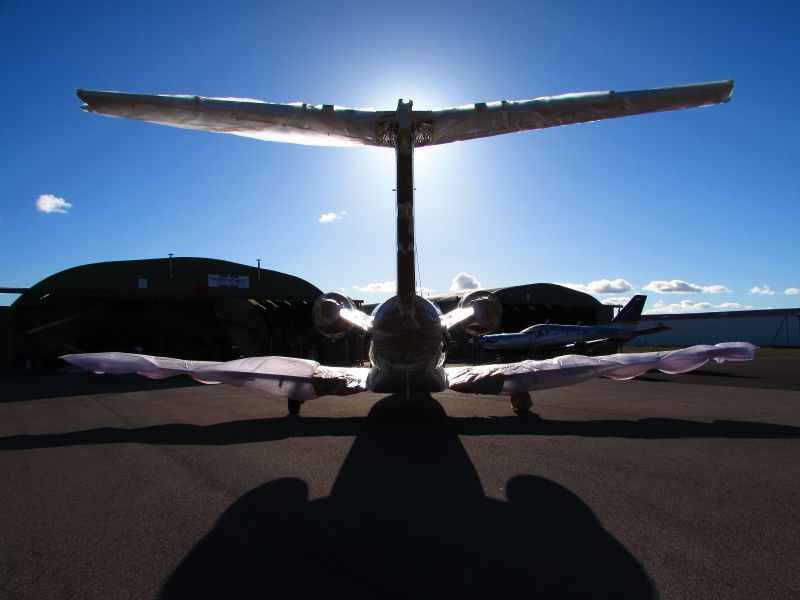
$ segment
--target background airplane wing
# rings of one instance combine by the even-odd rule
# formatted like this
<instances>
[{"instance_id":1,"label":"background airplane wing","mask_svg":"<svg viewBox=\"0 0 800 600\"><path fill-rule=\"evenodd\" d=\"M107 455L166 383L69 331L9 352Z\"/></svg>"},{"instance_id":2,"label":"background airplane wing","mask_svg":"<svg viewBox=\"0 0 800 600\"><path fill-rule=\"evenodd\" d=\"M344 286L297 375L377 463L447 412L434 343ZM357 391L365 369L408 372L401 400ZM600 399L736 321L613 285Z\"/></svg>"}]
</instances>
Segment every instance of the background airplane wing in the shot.
<instances>
[{"instance_id":1,"label":"background airplane wing","mask_svg":"<svg viewBox=\"0 0 800 600\"><path fill-rule=\"evenodd\" d=\"M712 359L718 362L752 360L755 355L756 346L745 342L729 342L712 346L700 345L667 352L627 353L594 357L575 355L562 356L547 360L530 360L507 364L494 364L446 368L450 389L466 393L508 395L571 385L601 376L616 379L630 379L654 369L671 374L681 373L696 369Z\"/></svg>"},{"instance_id":2,"label":"background airplane wing","mask_svg":"<svg viewBox=\"0 0 800 600\"><path fill-rule=\"evenodd\" d=\"M77 94L85 103L84 110L109 116L139 120L182 128L233 134L262 140L326 146L386 145L379 141L380 123L395 114L375 111L344 108L331 105L312 105L303 103L281 104L239 98L209 98L187 95L146 95L104 91L78 90Z\"/></svg>"},{"instance_id":3,"label":"background airplane wing","mask_svg":"<svg viewBox=\"0 0 800 600\"><path fill-rule=\"evenodd\" d=\"M176 375L187 375L202 383L209 384L220 383L254 389L278 396L304 401L324 395L346 395L365 391L368 368L342 368L322 366L315 361L296 358L273 356L244 358L226 362L192 361L163 357L115 352L102 353L73 354L60 357L68 363L93 372L120 374L136 373L152 379L159 379Z\"/></svg>"},{"instance_id":4,"label":"background airplane wing","mask_svg":"<svg viewBox=\"0 0 800 600\"><path fill-rule=\"evenodd\" d=\"M419 121L416 146L434 145L504 134L600 120L633 115L698 107L727 102L732 97L733 81L724 81L623 92L605 91L568 94L527 100L481 103L429 112L431 117Z\"/></svg>"}]
</instances>

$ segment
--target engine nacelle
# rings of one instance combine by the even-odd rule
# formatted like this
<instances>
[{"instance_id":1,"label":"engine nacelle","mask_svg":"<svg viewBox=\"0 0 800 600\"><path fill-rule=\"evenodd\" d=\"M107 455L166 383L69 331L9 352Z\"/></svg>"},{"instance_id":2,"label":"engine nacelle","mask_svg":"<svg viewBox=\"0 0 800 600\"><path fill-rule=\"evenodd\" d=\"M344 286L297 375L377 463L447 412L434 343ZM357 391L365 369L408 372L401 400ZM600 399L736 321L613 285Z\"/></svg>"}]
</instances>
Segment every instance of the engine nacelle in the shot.
<instances>
[{"instance_id":1,"label":"engine nacelle","mask_svg":"<svg viewBox=\"0 0 800 600\"><path fill-rule=\"evenodd\" d=\"M495 330L500 324L502 313L502 306L496 295L484 290L478 290L465 295L459 303L459 308L472 307L474 316L458 325L470 335L478 337L488 334Z\"/></svg>"},{"instance_id":2,"label":"engine nacelle","mask_svg":"<svg viewBox=\"0 0 800 600\"><path fill-rule=\"evenodd\" d=\"M333 340L341 339L344 336L352 329L353 325L340 317L340 311L345 308L355 310L355 307L351 299L339 293L332 292L326 293L316 299L312 308L312 319L314 326L319 333Z\"/></svg>"}]
</instances>

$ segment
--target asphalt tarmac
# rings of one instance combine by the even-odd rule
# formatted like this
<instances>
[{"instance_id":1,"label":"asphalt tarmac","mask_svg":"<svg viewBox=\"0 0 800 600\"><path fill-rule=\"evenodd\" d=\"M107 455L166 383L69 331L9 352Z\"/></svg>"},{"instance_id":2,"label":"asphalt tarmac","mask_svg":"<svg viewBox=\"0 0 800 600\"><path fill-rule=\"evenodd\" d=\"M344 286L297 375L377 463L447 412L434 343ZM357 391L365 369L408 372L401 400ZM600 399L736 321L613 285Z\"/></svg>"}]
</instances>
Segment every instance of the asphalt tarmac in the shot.
<instances>
[{"instance_id":1,"label":"asphalt tarmac","mask_svg":"<svg viewBox=\"0 0 800 600\"><path fill-rule=\"evenodd\" d=\"M631 382L599 380L535 395L535 416L515 417L506 399L446 392L405 404L401 398L366 393L346 398L323 398L305 404L300 418L287 418L285 401L230 387L85 374L0 379L0 598L349 598L800 598L800 355L713 366L682 376L650 374Z\"/></svg>"}]
</instances>

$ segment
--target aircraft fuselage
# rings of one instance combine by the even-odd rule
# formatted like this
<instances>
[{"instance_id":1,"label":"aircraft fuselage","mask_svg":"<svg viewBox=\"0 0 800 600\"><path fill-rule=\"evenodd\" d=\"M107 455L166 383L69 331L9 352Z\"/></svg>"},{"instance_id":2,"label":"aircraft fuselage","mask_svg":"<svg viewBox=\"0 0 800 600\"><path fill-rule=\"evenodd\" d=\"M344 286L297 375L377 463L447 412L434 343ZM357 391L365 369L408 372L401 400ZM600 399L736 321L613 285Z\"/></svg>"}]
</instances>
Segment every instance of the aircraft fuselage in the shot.
<instances>
[{"instance_id":1,"label":"aircraft fuselage","mask_svg":"<svg viewBox=\"0 0 800 600\"><path fill-rule=\"evenodd\" d=\"M600 339L612 339L618 341L627 341L633 337L633 327L616 325L596 326L562 325L538 324L516 334L507 334L487 335L482 340L483 347L490 350L517 350L535 348L547 348L555 346L565 346L576 343L593 341Z\"/></svg>"},{"instance_id":2,"label":"aircraft fuselage","mask_svg":"<svg viewBox=\"0 0 800 600\"><path fill-rule=\"evenodd\" d=\"M367 384L371 391L384 393L407 392L437 392L446 389L447 381L444 369L445 353L444 334L441 322L441 313L433 303L413 293L410 299L411 306L403 305L399 296L393 297L378 306L372 313L373 318L369 356L371 369Z\"/></svg>"}]
</instances>

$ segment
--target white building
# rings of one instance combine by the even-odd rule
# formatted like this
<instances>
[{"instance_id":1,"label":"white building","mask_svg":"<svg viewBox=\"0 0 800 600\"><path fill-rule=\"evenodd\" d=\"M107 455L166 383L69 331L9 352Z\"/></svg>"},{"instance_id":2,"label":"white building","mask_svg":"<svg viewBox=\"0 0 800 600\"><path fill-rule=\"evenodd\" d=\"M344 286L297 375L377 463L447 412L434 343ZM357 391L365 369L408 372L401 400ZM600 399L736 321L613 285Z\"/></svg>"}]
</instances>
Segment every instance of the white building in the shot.
<instances>
[{"instance_id":1,"label":"white building","mask_svg":"<svg viewBox=\"0 0 800 600\"><path fill-rule=\"evenodd\" d=\"M651 327L659 323L671 329L666 331L641 336L628 343L633 346L682 346L698 344L712 344L730 341L746 341L761 347L800 347L800 308L787 309L757 310L701 313L646 315L641 318L640 330Z\"/></svg>"}]
</instances>

